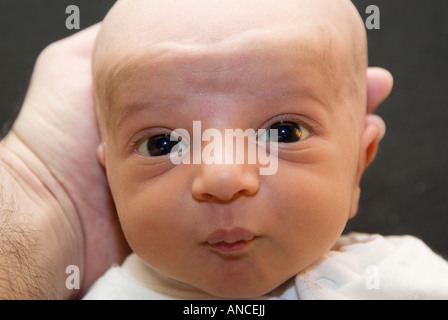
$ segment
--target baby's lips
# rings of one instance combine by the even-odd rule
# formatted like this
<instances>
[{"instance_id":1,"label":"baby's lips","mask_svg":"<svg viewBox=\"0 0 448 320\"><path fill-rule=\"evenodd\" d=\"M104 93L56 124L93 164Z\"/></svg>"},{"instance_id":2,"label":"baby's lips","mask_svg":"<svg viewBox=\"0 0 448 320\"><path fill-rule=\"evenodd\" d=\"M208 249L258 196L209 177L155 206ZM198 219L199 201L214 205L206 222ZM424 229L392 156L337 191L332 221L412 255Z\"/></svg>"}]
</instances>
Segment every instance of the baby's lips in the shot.
<instances>
[{"instance_id":1,"label":"baby's lips","mask_svg":"<svg viewBox=\"0 0 448 320\"><path fill-rule=\"evenodd\" d=\"M232 228L234 229L227 230L221 229L214 232L207 236L206 241L207 243L212 245L220 243L225 243L230 244L242 241L249 241L255 239L255 234L243 228Z\"/></svg>"}]
</instances>

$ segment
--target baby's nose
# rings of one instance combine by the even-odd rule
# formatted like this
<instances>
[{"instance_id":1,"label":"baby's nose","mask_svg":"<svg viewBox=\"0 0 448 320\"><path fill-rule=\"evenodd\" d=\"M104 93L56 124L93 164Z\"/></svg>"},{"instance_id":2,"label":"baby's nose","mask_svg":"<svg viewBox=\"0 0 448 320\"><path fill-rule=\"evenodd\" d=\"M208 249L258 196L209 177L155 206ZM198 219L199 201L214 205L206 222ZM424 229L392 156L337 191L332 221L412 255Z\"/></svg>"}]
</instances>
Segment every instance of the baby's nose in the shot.
<instances>
[{"instance_id":1,"label":"baby's nose","mask_svg":"<svg viewBox=\"0 0 448 320\"><path fill-rule=\"evenodd\" d=\"M202 201L211 201L228 202L233 200L240 196L251 196L257 193L259 189L259 182L258 169L256 165L244 164L201 164L192 185L192 194L195 199Z\"/></svg>"}]
</instances>

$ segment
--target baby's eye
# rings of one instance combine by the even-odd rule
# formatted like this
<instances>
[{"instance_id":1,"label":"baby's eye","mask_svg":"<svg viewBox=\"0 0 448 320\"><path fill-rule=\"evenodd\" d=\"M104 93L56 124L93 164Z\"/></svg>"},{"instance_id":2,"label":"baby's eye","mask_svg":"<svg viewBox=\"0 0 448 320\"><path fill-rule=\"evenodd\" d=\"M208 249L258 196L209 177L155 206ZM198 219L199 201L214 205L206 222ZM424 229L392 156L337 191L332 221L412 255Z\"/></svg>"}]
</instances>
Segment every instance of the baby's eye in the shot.
<instances>
[{"instance_id":1,"label":"baby's eye","mask_svg":"<svg viewBox=\"0 0 448 320\"><path fill-rule=\"evenodd\" d=\"M180 141L182 139L173 140L171 134L160 134L162 135L157 135L150 138L141 143L138 150L141 154L154 157L167 155L174 151L178 151L182 150L184 146Z\"/></svg>"},{"instance_id":2,"label":"baby's eye","mask_svg":"<svg viewBox=\"0 0 448 320\"><path fill-rule=\"evenodd\" d=\"M297 142L304 139L310 135L310 133L307 129L300 125L296 123L292 122L282 122L284 121L273 124L266 133L259 137L259 140L266 141L271 141L271 130L277 130L278 140L277 142L282 143L290 143Z\"/></svg>"}]
</instances>

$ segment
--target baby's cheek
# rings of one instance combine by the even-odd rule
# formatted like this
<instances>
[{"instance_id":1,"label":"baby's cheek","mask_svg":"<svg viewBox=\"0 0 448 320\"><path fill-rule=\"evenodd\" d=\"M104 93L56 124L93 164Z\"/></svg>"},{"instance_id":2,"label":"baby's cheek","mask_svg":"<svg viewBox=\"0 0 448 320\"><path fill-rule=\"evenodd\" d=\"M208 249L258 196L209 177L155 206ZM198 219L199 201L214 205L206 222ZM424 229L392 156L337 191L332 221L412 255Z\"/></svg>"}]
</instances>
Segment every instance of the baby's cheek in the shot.
<instances>
[{"instance_id":1,"label":"baby's cheek","mask_svg":"<svg viewBox=\"0 0 448 320\"><path fill-rule=\"evenodd\" d=\"M278 233L283 228L285 237L293 237L295 242L308 243L312 246L316 244L332 242L337 235L341 233L348 219L351 201L350 185L345 181L338 181L336 174L333 180L331 175L325 174L316 167L314 171L309 165L290 165L289 170L285 168L280 170L275 185L271 185L276 191L269 192L277 203L278 211L276 221L272 221L272 226L279 226Z\"/></svg>"},{"instance_id":2,"label":"baby's cheek","mask_svg":"<svg viewBox=\"0 0 448 320\"><path fill-rule=\"evenodd\" d=\"M158 193L153 189L158 189L147 185L142 191L134 194L128 194L126 198L123 198L119 210L119 215L125 235L131 247L135 251L140 251L145 254L156 255L169 251L170 246L174 246L174 241L179 238L173 235L180 234L182 225L176 217L178 213L173 209L174 203L171 192L165 192Z\"/></svg>"},{"instance_id":3,"label":"baby's cheek","mask_svg":"<svg viewBox=\"0 0 448 320\"><path fill-rule=\"evenodd\" d=\"M120 215L123 231L130 246L135 253L142 257L151 257L159 255L167 249L164 247L169 245L166 240L162 241L165 238L160 233L160 226L157 220L152 217L150 213L132 212L130 207L129 210L126 214Z\"/></svg>"}]
</instances>

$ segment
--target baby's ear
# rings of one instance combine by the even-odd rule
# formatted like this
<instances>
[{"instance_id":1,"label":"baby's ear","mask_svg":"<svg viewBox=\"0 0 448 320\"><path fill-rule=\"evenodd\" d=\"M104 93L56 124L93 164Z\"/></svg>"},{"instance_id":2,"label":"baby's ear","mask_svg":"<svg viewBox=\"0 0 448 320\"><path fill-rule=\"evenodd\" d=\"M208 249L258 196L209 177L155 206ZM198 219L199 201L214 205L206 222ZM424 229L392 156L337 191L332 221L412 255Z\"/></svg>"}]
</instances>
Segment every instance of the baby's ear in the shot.
<instances>
[{"instance_id":1,"label":"baby's ear","mask_svg":"<svg viewBox=\"0 0 448 320\"><path fill-rule=\"evenodd\" d=\"M384 138L386 131L386 127L385 123L383 119L377 115L373 114L367 114L365 121L365 127L364 132L362 136L361 143L361 152L365 151L365 157L364 170L369 166L376 156L378 148L380 141Z\"/></svg>"},{"instance_id":2,"label":"baby's ear","mask_svg":"<svg viewBox=\"0 0 448 320\"><path fill-rule=\"evenodd\" d=\"M104 168L106 167L105 150L105 143L103 142L98 146L97 151L97 158L100 163Z\"/></svg>"},{"instance_id":3,"label":"baby's ear","mask_svg":"<svg viewBox=\"0 0 448 320\"><path fill-rule=\"evenodd\" d=\"M382 118L373 114L368 114L365 119L365 126L361 137L360 148L359 161L355 187L352 198L352 203L350 215L351 219L357 214L360 195L360 185L362 176L367 168L375 158L378 150L379 143L385 135L386 130L386 126Z\"/></svg>"}]
</instances>

